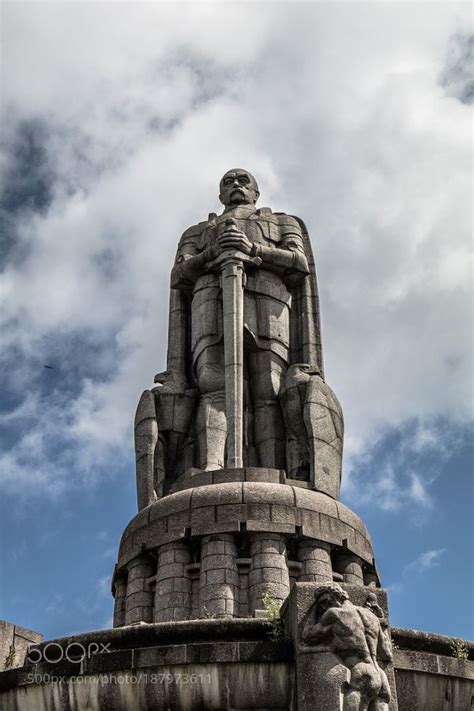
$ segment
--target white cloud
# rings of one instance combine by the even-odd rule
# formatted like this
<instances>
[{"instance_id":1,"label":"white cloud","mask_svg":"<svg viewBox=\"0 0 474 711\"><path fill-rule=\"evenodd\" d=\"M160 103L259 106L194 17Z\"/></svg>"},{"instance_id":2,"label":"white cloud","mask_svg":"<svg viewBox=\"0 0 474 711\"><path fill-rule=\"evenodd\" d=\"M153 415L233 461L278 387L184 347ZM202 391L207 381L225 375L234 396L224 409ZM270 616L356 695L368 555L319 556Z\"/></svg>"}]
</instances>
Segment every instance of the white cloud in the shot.
<instances>
[{"instance_id":1,"label":"white cloud","mask_svg":"<svg viewBox=\"0 0 474 711\"><path fill-rule=\"evenodd\" d=\"M9 152L20 121L41 124L49 174L54 176L49 210L16 217L18 257L3 272L0 293L6 355L23 354L14 371L18 390L25 390L30 413L38 414L32 432L19 433L15 450L2 455L0 469L11 490L30 481L60 493L132 447L130 426L139 392L164 365L169 271L180 232L217 208L217 181L224 170L235 164L251 168L261 183L262 203L300 215L308 224L317 259L323 311L323 335L328 379L343 403L346 419L346 463L348 474L390 427L418 419L417 440L408 448L441 446L433 424L441 416L461 426L472 417L468 384L472 383L469 296L471 276L470 213L470 119L467 108L440 83L452 36L470 21L464 4L227 4L199 3L184 9L170 4L8 4L4 6L2 99L7 120L2 171L8 179L13 159ZM67 338L75 333L96 346L102 374L81 372L71 401L39 397L31 383L31 363L47 362L50 336ZM414 469L403 482L389 464L373 485L382 508L399 507L407 499L425 508L430 505L429 483ZM51 462L50 439L68 441L70 449Z\"/></svg>"},{"instance_id":2,"label":"white cloud","mask_svg":"<svg viewBox=\"0 0 474 711\"><path fill-rule=\"evenodd\" d=\"M109 574L100 578L97 582L97 589L100 595L109 599L110 595L111 583L111 579Z\"/></svg>"},{"instance_id":3,"label":"white cloud","mask_svg":"<svg viewBox=\"0 0 474 711\"><path fill-rule=\"evenodd\" d=\"M434 549L423 552L414 560L405 566L403 570L403 576L417 574L421 575L440 564L440 557L446 552L446 548L442 548L440 549Z\"/></svg>"}]
</instances>

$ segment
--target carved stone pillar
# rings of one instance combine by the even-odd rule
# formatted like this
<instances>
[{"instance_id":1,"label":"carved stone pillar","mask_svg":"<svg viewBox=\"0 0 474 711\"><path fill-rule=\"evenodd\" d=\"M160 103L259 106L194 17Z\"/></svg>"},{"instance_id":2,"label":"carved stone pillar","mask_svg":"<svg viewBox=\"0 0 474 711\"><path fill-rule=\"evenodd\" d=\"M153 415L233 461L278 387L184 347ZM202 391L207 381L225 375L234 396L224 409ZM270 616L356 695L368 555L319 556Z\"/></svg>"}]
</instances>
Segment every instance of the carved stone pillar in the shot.
<instances>
[{"instance_id":1,"label":"carved stone pillar","mask_svg":"<svg viewBox=\"0 0 474 711\"><path fill-rule=\"evenodd\" d=\"M191 561L191 555L188 542L180 541L174 541L160 546L158 553L158 566L156 578L154 613L154 622L160 622L189 619L191 606L191 594L192 586L191 579L187 571L187 567Z\"/></svg>"},{"instance_id":2,"label":"carved stone pillar","mask_svg":"<svg viewBox=\"0 0 474 711\"><path fill-rule=\"evenodd\" d=\"M127 585L127 581L125 577L116 577L114 581L114 594L115 600L114 604L113 627L119 627L125 625L125 606Z\"/></svg>"},{"instance_id":3,"label":"carved stone pillar","mask_svg":"<svg viewBox=\"0 0 474 711\"><path fill-rule=\"evenodd\" d=\"M302 565L302 569L298 578L299 582L311 582L318 583L331 582L333 578L332 567L330 553L331 546L326 542L309 539L304 539L298 545L298 560Z\"/></svg>"},{"instance_id":4,"label":"carved stone pillar","mask_svg":"<svg viewBox=\"0 0 474 711\"><path fill-rule=\"evenodd\" d=\"M201 567L199 587L200 591L200 611L201 617L231 617L239 615L238 606L239 576L237 565L237 549L234 536L230 534L208 535L201 540Z\"/></svg>"},{"instance_id":5,"label":"carved stone pillar","mask_svg":"<svg viewBox=\"0 0 474 711\"><path fill-rule=\"evenodd\" d=\"M359 559L353 554L348 551L343 551L338 554L336 558L335 567L336 571L343 575L344 583L356 585L364 585L362 566Z\"/></svg>"},{"instance_id":6,"label":"carved stone pillar","mask_svg":"<svg viewBox=\"0 0 474 711\"><path fill-rule=\"evenodd\" d=\"M257 610L262 608L262 596L268 591L277 599L283 602L289 594L290 585L288 567L286 557L286 548L285 539L283 534L258 532L251 535L250 546L250 555L252 562L252 567L249 574L249 586L250 610L252 614Z\"/></svg>"},{"instance_id":7,"label":"carved stone pillar","mask_svg":"<svg viewBox=\"0 0 474 711\"><path fill-rule=\"evenodd\" d=\"M149 556L139 556L131 561L127 566L128 574L125 605L125 624L127 625L153 621L153 594L148 584L148 580L154 573L154 562Z\"/></svg>"},{"instance_id":8,"label":"carved stone pillar","mask_svg":"<svg viewBox=\"0 0 474 711\"><path fill-rule=\"evenodd\" d=\"M364 571L364 585L370 588L376 589L377 587L377 576L375 572L373 571Z\"/></svg>"}]
</instances>

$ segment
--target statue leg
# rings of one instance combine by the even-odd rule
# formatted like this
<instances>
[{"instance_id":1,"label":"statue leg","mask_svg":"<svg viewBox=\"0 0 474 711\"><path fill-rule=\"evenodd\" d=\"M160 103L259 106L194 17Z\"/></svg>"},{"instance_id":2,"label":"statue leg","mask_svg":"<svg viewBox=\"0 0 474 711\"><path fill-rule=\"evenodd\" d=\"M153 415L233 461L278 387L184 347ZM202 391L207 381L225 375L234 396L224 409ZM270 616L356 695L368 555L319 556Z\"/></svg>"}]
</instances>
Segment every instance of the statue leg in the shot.
<instances>
[{"instance_id":1,"label":"statue leg","mask_svg":"<svg viewBox=\"0 0 474 711\"><path fill-rule=\"evenodd\" d=\"M387 676L384 670L380 668L381 688L378 696L373 702L371 711L388 711L391 695L390 687Z\"/></svg>"},{"instance_id":2,"label":"statue leg","mask_svg":"<svg viewBox=\"0 0 474 711\"><path fill-rule=\"evenodd\" d=\"M227 423L225 403L224 356L222 343L206 348L199 356L195 365L196 380L200 395L197 418L198 467L208 471L225 467L225 449L227 433Z\"/></svg>"},{"instance_id":3,"label":"statue leg","mask_svg":"<svg viewBox=\"0 0 474 711\"><path fill-rule=\"evenodd\" d=\"M260 467L285 469L285 433L281 409L278 397L287 365L281 357L269 350L262 350L249 353L249 380L253 403L254 417L254 438Z\"/></svg>"},{"instance_id":4,"label":"statue leg","mask_svg":"<svg viewBox=\"0 0 474 711\"><path fill-rule=\"evenodd\" d=\"M367 711L373 708L373 702L378 696L382 685L378 667L372 663L364 662L360 662L353 667L351 671L351 682L350 680L351 689L347 696L350 698L351 694L358 695L359 701L358 711Z\"/></svg>"},{"instance_id":5,"label":"statue leg","mask_svg":"<svg viewBox=\"0 0 474 711\"><path fill-rule=\"evenodd\" d=\"M349 689L343 696L343 705L342 707L343 711L364 711L368 708L362 700L361 695L359 691L353 689Z\"/></svg>"}]
</instances>

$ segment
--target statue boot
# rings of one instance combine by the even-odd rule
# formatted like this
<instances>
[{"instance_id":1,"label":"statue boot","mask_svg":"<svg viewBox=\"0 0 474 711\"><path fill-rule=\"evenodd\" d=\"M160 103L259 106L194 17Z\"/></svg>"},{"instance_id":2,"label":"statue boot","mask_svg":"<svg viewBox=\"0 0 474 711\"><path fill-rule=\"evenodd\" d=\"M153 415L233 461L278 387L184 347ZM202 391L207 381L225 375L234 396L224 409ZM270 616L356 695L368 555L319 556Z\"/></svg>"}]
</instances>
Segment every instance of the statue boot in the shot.
<instances>
[{"instance_id":1,"label":"statue boot","mask_svg":"<svg viewBox=\"0 0 474 711\"><path fill-rule=\"evenodd\" d=\"M225 455L227 432L227 421L225 405L225 394L222 390L202 395L197 412L196 429L199 455L198 464L199 468L205 470L213 470L225 468Z\"/></svg>"},{"instance_id":2,"label":"statue boot","mask_svg":"<svg viewBox=\"0 0 474 711\"><path fill-rule=\"evenodd\" d=\"M278 401L268 401L256 401L254 408L254 442L257 452L260 467L285 469L285 434L281 409Z\"/></svg>"}]
</instances>

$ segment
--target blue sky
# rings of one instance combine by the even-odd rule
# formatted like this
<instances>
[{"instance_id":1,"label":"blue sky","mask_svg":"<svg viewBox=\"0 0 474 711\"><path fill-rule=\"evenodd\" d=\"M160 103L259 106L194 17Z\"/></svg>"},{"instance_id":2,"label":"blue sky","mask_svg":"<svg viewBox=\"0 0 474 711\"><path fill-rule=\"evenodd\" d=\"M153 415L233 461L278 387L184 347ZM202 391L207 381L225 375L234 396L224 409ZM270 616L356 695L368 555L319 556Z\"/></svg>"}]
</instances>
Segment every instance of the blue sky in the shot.
<instances>
[{"instance_id":1,"label":"blue sky","mask_svg":"<svg viewBox=\"0 0 474 711\"><path fill-rule=\"evenodd\" d=\"M228 3L127 3L4 3L2 10L2 108L4 127L1 143L2 223L0 302L2 326L0 392L2 527L0 616L53 637L111 625L110 577L121 532L136 510L132 425L137 398L165 363L169 272L180 233L218 208L217 183L224 170L237 165L248 167L260 180L261 204L304 217L312 238L320 282L327 379L345 407L346 435L343 500L363 517L371 532L384 585L390 590L392 624L473 638L473 456L472 447L471 170L470 115L474 92L468 67L473 45L468 3Z\"/></svg>"}]
</instances>

